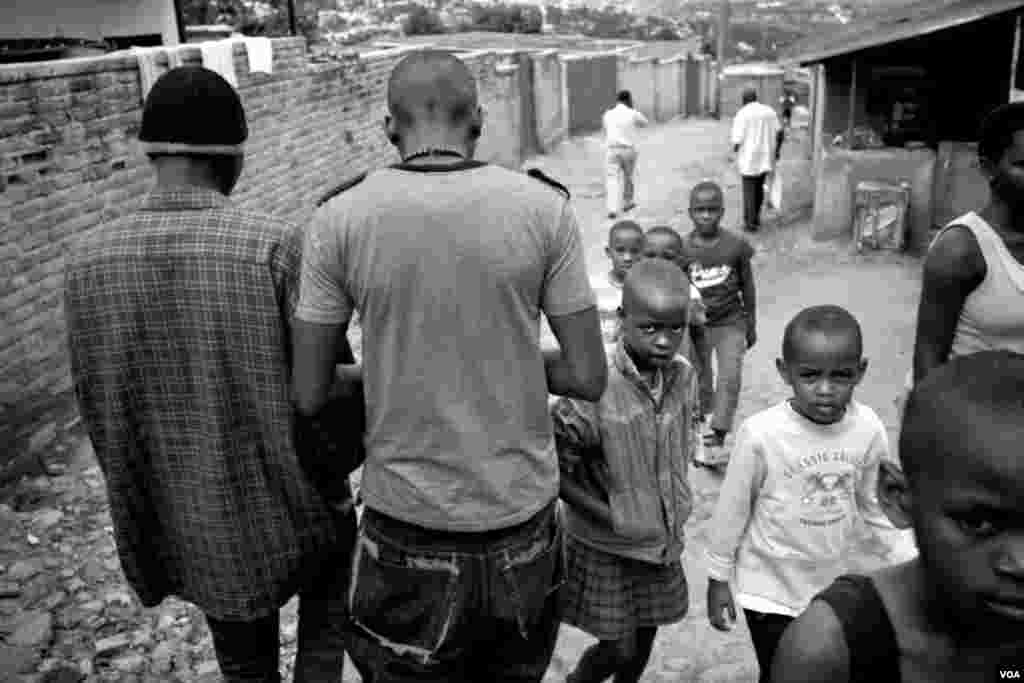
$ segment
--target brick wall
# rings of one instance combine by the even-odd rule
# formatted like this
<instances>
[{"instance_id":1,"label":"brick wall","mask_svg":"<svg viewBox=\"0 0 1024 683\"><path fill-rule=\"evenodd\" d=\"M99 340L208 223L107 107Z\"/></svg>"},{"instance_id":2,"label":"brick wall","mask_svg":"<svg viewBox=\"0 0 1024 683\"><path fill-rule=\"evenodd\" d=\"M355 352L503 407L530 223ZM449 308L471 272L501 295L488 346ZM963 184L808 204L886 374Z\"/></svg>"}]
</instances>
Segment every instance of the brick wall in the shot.
<instances>
[{"instance_id":1,"label":"brick wall","mask_svg":"<svg viewBox=\"0 0 1024 683\"><path fill-rule=\"evenodd\" d=\"M137 57L123 52L102 57L0 67L0 314L0 483L55 444L77 423L68 368L62 300L64 262L75 239L99 225L133 210L149 188L154 176L135 143L141 119L142 98ZM250 124L246 165L234 199L244 206L300 221L309 217L316 197L354 174L398 160L383 133L386 81L392 67L410 47L341 57L327 64L310 63L303 38L274 39L274 74L251 74L243 45L234 48L239 90ZM517 169L534 147L549 148L568 134L572 101L578 127L594 129L618 88L618 54L589 55L570 80L563 69L577 61L557 54L504 50L461 54L476 76L486 117L477 157ZM176 46L187 65L202 62L197 45Z\"/></svg>"}]
</instances>

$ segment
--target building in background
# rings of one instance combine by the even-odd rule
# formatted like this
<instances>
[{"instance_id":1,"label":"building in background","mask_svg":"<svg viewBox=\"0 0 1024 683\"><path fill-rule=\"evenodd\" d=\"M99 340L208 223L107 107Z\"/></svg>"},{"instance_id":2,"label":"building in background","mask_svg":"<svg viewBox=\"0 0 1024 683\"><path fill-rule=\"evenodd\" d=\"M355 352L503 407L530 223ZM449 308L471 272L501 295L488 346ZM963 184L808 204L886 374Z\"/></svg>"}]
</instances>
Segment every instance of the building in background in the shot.
<instances>
[{"instance_id":1,"label":"building in background","mask_svg":"<svg viewBox=\"0 0 1024 683\"><path fill-rule=\"evenodd\" d=\"M3 0L0 4L0 41L17 41L67 39L109 43L119 47L161 45L173 45L184 41L180 20L181 14L176 0L92 0L88 2L77 0Z\"/></svg>"}]
</instances>

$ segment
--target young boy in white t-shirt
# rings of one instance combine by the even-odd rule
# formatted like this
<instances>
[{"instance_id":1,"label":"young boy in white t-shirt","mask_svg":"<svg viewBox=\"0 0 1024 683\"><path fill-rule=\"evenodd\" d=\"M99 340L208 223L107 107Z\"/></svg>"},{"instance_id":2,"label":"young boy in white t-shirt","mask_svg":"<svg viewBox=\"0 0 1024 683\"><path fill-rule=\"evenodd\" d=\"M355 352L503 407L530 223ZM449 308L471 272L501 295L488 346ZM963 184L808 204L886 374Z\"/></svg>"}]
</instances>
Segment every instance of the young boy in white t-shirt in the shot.
<instances>
[{"instance_id":1,"label":"young boy in white t-shirt","mask_svg":"<svg viewBox=\"0 0 1024 683\"><path fill-rule=\"evenodd\" d=\"M720 631L729 629L724 613L736 617L731 581L735 584L736 600L744 610L764 683L768 679L772 658L784 629L805 609L813 598L846 570L856 528L862 521L877 529L895 529L878 505L876 494L879 466L890 450L886 430L875 411L851 398L866 369L860 325L846 309L828 304L804 309L786 327L777 371L792 390L792 398L755 415L742 423L715 511L706 554L709 572L708 613L711 624Z\"/></svg>"}]
</instances>

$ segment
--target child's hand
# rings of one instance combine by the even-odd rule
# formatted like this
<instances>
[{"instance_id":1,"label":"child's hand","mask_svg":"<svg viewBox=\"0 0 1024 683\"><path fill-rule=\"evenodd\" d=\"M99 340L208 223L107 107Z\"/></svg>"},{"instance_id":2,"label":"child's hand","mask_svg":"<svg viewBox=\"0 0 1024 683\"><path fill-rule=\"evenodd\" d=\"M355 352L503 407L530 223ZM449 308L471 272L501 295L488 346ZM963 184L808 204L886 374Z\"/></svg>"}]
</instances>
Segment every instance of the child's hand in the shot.
<instances>
[{"instance_id":1,"label":"child's hand","mask_svg":"<svg viewBox=\"0 0 1024 683\"><path fill-rule=\"evenodd\" d=\"M748 326L746 334L747 348L748 350L755 345L757 340L757 336L756 331L752 325Z\"/></svg>"},{"instance_id":2,"label":"child's hand","mask_svg":"<svg viewBox=\"0 0 1024 683\"><path fill-rule=\"evenodd\" d=\"M707 594L708 617L711 624L717 629L721 631L731 630L731 626L736 620L736 610L729 584L725 582L721 582L714 579L709 579ZM725 614L728 613L728 621Z\"/></svg>"}]
</instances>

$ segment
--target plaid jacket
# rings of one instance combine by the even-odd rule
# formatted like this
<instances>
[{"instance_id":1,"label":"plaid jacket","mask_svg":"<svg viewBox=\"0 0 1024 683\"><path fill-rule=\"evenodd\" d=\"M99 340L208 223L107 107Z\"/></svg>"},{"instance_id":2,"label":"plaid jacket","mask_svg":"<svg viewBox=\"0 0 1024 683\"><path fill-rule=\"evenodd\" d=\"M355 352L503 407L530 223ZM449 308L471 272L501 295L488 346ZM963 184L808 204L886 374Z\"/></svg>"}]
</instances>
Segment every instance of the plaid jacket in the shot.
<instances>
[{"instance_id":1,"label":"plaid jacket","mask_svg":"<svg viewBox=\"0 0 1024 683\"><path fill-rule=\"evenodd\" d=\"M599 453L607 467L609 488L606 492L615 528L608 530L566 505L566 531L582 542L606 552L651 563L671 563L677 561L684 548L684 529L693 507L693 496L687 476L699 436L697 426L697 374L686 359L678 355L663 371L663 391L660 401L656 400L620 341L607 349L609 368L608 386L598 403L560 397L554 402L551 411L556 442L560 448L575 448L583 455Z\"/></svg>"},{"instance_id":2,"label":"plaid jacket","mask_svg":"<svg viewBox=\"0 0 1024 683\"><path fill-rule=\"evenodd\" d=\"M302 234L278 220L233 208L227 198L212 191L184 188L153 191L136 213L108 224L79 244L66 268L66 308L72 371L80 409L106 479L122 569L144 605L153 606L169 595L178 595L218 619L253 619L267 614L291 598L337 538L330 510L303 472L294 447L294 416L290 390L290 317L297 300Z\"/></svg>"}]
</instances>

